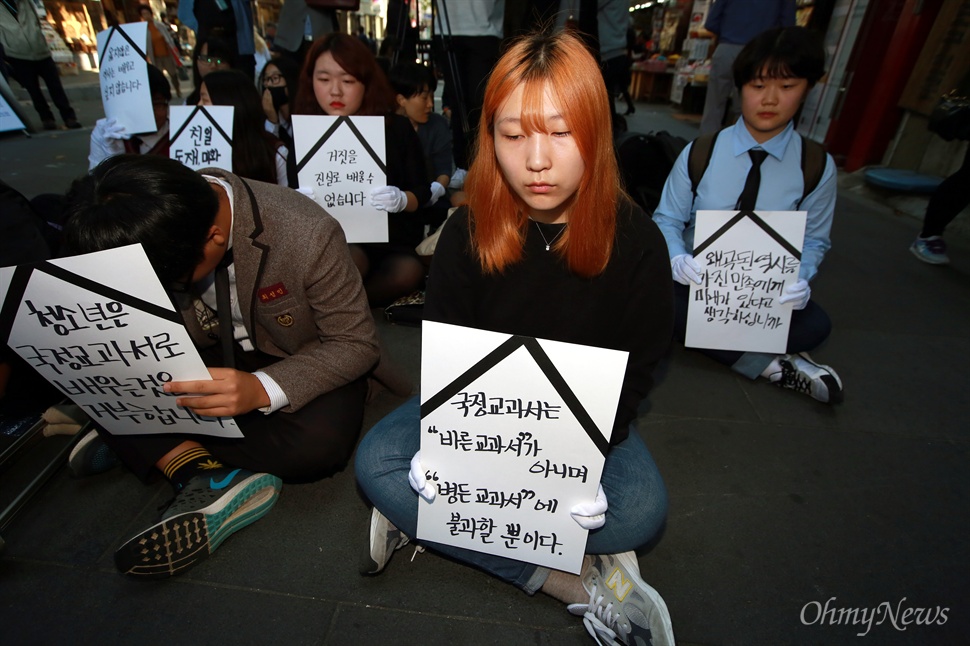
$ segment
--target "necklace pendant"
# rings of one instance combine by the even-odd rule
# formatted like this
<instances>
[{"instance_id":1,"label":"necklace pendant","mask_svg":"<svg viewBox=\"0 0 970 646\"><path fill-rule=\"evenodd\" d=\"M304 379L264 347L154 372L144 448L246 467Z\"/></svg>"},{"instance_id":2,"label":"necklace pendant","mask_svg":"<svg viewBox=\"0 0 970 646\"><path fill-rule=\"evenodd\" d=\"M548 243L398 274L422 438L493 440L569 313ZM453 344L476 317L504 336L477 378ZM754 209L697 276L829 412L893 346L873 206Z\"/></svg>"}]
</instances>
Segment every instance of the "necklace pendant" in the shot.
<instances>
[{"instance_id":1,"label":"necklace pendant","mask_svg":"<svg viewBox=\"0 0 970 646\"><path fill-rule=\"evenodd\" d=\"M550 246L547 244L545 247L545 249L547 252L550 251Z\"/></svg>"}]
</instances>

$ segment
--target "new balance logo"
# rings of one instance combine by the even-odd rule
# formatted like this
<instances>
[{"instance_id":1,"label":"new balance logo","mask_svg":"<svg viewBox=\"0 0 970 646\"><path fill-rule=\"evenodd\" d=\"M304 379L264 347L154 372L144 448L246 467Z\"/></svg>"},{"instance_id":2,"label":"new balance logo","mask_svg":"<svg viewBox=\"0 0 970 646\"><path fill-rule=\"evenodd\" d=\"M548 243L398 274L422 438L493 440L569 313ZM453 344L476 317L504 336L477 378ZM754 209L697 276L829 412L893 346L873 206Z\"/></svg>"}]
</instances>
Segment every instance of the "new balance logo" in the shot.
<instances>
[{"instance_id":1,"label":"new balance logo","mask_svg":"<svg viewBox=\"0 0 970 646\"><path fill-rule=\"evenodd\" d=\"M614 593L614 594L621 603L633 587L633 582L624 578L623 574L619 568L615 568L607 580L606 584Z\"/></svg>"}]
</instances>

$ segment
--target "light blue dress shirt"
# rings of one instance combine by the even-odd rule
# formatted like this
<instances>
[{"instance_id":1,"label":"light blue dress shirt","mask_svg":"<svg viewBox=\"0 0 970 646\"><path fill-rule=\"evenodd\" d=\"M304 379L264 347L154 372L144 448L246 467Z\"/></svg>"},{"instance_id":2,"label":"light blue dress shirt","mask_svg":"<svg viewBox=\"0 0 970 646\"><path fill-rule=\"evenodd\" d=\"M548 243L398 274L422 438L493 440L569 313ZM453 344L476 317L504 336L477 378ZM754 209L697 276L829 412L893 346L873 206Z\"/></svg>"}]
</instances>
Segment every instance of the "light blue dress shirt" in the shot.
<instances>
[{"instance_id":1,"label":"light blue dress shirt","mask_svg":"<svg viewBox=\"0 0 970 646\"><path fill-rule=\"evenodd\" d=\"M691 182L688 174L687 159L692 143L682 151L666 181L660 201L652 217L666 238L670 257L693 252L696 210L734 210L751 166L748 150L759 147L769 153L761 168L762 179L755 210L774 211L807 210L806 227L799 277L811 282L831 244L830 232L834 214L837 184L836 167L830 155L826 155L826 165L819 184L796 209L804 189L801 161L802 140L790 122L784 131L761 145L755 141L740 118L735 124L724 129L718 136L709 165L698 187L696 200L692 203Z\"/></svg>"}]
</instances>

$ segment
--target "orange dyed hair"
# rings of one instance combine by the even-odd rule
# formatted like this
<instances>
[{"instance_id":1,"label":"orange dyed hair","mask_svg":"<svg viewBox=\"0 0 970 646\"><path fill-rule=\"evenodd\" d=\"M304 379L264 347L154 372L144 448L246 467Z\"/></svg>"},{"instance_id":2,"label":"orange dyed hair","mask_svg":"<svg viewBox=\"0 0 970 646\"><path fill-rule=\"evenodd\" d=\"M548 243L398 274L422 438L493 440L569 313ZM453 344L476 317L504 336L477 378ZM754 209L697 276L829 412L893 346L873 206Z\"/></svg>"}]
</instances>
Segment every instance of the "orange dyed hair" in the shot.
<instances>
[{"instance_id":1,"label":"orange dyed hair","mask_svg":"<svg viewBox=\"0 0 970 646\"><path fill-rule=\"evenodd\" d=\"M467 175L465 186L472 218L472 241L485 273L498 272L520 260L529 221L524 204L516 195L501 172L495 153L494 140L495 114L520 84L524 84L521 123L526 133L545 132L542 105L547 84L586 164L584 174L568 212L568 226L554 247L566 260L571 271L583 277L597 276L605 270L613 248L616 225L616 209L622 187L611 136L612 126L607 90L597 63L581 41L566 31L552 35L531 34L513 43L493 69L486 89L480 121L476 155Z\"/></svg>"}]
</instances>

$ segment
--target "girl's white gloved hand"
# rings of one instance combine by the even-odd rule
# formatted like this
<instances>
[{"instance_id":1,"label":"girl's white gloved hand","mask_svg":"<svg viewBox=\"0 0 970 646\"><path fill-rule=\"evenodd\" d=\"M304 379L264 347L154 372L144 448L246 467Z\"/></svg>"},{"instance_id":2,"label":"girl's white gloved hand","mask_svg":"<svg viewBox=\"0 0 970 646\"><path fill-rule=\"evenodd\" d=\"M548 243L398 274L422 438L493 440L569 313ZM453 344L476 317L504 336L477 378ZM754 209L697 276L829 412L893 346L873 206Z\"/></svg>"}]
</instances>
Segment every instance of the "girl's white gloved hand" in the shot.
<instances>
[{"instance_id":1,"label":"girl's white gloved hand","mask_svg":"<svg viewBox=\"0 0 970 646\"><path fill-rule=\"evenodd\" d=\"M674 280L684 285L689 285L692 280L696 284L700 285L702 281L701 276L701 268L691 254L681 254L671 258L671 272Z\"/></svg>"},{"instance_id":2,"label":"girl's white gloved hand","mask_svg":"<svg viewBox=\"0 0 970 646\"><path fill-rule=\"evenodd\" d=\"M600 528L605 524L605 514L608 508L607 498L601 484L597 490L596 498L591 503L582 503L574 506L570 511L570 516L583 528L589 530Z\"/></svg>"},{"instance_id":3,"label":"girl's white gloved hand","mask_svg":"<svg viewBox=\"0 0 970 646\"><path fill-rule=\"evenodd\" d=\"M431 206L435 204L439 199L445 195L446 191L445 187L437 181L431 182L431 197L426 206Z\"/></svg>"},{"instance_id":4,"label":"girl's white gloved hand","mask_svg":"<svg viewBox=\"0 0 970 646\"><path fill-rule=\"evenodd\" d=\"M428 482L420 460L421 453L419 449L410 462L410 469L408 477L409 483L416 492L429 503L433 501L436 495L436 487L432 483Z\"/></svg>"},{"instance_id":5,"label":"girl's white gloved hand","mask_svg":"<svg viewBox=\"0 0 970 646\"><path fill-rule=\"evenodd\" d=\"M407 197L405 192L394 186L373 187L370 192L370 203L373 208L391 213L398 213L405 210L407 203Z\"/></svg>"}]
</instances>

